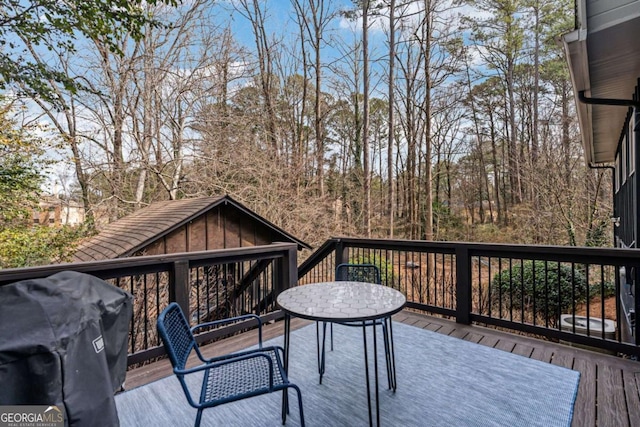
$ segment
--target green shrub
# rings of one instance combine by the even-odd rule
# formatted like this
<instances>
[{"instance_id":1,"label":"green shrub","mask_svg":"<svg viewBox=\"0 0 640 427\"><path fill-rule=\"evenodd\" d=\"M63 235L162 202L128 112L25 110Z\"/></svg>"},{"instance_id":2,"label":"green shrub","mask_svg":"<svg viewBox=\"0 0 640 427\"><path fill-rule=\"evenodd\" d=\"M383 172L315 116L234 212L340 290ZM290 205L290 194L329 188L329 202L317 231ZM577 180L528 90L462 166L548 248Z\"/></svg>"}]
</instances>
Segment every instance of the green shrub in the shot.
<instances>
[{"instance_id":1,"label":"green shrub","mask_svg":"<svg viewBox=\"0 0 640 427\"><path fill-rule=\"evenodd\" d=\"M527 260L501 272L495 275L491 283L491 301L494 306L501 302L503 309L522 308L529 311L533 310L535 301L535 314L553 320L558 319L562 313L571 308L576 304L586 301L587 295L587 281L583 272L577 268L572 269L569 265L560 264L556 262L535 261Z\"/></svg>"},{"instance_id":2,"label":"green shrub","mask_svg":"<svg viewBox=\"0 0 640 427\"><path fill-rule=\"evenodd\" d=\"M603 290L600 283L595 283L590 285L590 297L600 298L604 294L604 298L610 297L616 295L615 284L614 282L606 281L602 283Z\"/></svg>"},{"instance_id":3,"label":"green shrub","mask_svg":"<svg viewBox=\"0 0 640 427\"><path fill-rule=\"evenodd\" d=\"M20 226L16 227L7 227L0 229L0 269L7 268L17 268L66 262L70 261L80 238L90 234L84 226L76 227L67 226L57 227L37 226L31 227Z\"/></svg>"}]
</instances>

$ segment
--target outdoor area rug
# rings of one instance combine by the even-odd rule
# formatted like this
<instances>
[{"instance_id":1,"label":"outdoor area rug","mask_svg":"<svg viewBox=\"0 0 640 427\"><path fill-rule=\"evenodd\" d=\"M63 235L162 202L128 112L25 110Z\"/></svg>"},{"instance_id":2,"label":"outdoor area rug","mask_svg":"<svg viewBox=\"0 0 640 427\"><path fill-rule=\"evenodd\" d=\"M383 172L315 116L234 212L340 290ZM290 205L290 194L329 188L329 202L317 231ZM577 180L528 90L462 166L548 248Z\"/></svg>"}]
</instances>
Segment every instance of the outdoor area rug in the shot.
<instances>
[{"instance_id":1,"label":"outdoor area rug","mask_svg":"<svg viewBox=\"0 0 640 427\"><path fill-rule=\"evenodd\" d=\"M388 391L381 328L378 329L378 340L381 425L388 426L452 427L459 426L538 426L543 427L570 426L579 379L578 372L400 323L393 323L397 371L397 392ZM368 425L368 417L361 328L334 325L334 351L327 351L326 370L322 385L318 384L315 342L315 323L292 332L289 371L290 380L301 388L306 424L311 427L317 426L354 427ZM116 400L121 426L193 426L197 410L189 406L177 379L172 376L117 395ZM282 395L278 392L204 410L202 426L281 426L280 407ZM291 389L288 426L300 426L296 393ZM283 337L264 343L282 345ZM193 390L199 390L199 384L195 380Z\"/></svg>"}]
</instances>

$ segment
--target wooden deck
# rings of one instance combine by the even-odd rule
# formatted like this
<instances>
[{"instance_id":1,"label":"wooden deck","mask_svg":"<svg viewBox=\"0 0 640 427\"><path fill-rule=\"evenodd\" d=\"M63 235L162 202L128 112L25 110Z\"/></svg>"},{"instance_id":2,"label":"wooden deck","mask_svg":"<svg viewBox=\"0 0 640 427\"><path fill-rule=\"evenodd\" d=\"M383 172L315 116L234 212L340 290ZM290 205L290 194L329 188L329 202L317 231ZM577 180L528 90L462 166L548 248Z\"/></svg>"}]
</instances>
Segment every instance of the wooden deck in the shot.
<instances>
[{"instance_id":1,"label":"wooden deck","mask_svg":"<svg viewBox=\"0 0 640 427\"><path fill-rule=\"evenodd\" d=\"M590 426L609 427L631 427L640 426L640 362L620 358L591 351L499 331L479 326L461 325L448 320L414 313L405 310L394 316L394 320L461 339L579 371L581 375L572 425L576 427ZM149 365L131 370L127 373L126 388L130 389L173 374L168 360L163 360ZM204 348L205 355L209 357L242 349L254 344L256 340L255 334L247 333ZM265 340L281 335L283 331L282 321L265 326L263 330ZM292 319L292 328L298 328L310 322L298 319Z\"/></svg>"}]
</instances>

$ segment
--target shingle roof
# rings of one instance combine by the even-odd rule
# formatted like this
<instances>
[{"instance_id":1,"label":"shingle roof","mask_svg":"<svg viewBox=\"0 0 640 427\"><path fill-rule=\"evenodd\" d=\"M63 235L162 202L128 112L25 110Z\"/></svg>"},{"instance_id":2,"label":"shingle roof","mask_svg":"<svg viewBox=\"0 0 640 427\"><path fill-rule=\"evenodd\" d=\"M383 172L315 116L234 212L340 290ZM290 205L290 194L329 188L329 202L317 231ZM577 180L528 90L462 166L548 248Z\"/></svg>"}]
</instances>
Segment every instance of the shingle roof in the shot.
<instances>
[{"instance_id":1,"label":"shingle roof","mask_svg":"<svg viewBox=\"0 0 640 427\"><path fill-rule=\"evenodd\" d=\"M223 203L233 205L264 225L282 235L284 239L296 243L301 247L310 248L307 244L299 240L253 212L228 196L217 196L156 202L127 216L107 225L99 234L82 243L78 248L74 257L74 262L111 259L129 256L138 250L150 244L198 216Z\"/></svg>"}]
</instances>

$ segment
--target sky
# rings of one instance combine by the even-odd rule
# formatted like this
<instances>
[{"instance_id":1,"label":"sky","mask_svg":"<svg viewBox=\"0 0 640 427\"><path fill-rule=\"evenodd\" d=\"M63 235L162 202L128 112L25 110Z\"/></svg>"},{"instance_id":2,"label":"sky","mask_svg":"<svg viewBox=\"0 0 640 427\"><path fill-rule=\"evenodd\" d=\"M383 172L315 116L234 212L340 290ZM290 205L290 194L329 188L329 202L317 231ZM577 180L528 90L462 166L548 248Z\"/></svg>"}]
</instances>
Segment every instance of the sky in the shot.
<instances>
[{"instance_id":1,"label":"sky","mask_svg":"<svg viewBox=\"0 0 640 427\"><path fill-rule=\"evenodd\" d=\"M282 41L283 45L294 46L296 41L299 37L299 30L295 17L295 9L290 0L271 0L266 3L266 14L267 32L269 36ZM355 40L361 37L362 19L350 20L342 16L335 16L326 32L326 42L322 50L322 63L327 63L338 57L342 56L340 45L352 47ZM227 0L209 3L215 11L215 15L222 25L228 23L236 41L251 51L255 51L255 42L250 22L233 7L238 5L238 0ZM388 24L387 16L380 18L371 18L370 23L370 51L373 91L375 92L379 78L384 73L387 66L386 53L386 38L385 30ZM53 190L53 181L62 181L72 180L73 170L66 166L62 166L52 174L59 178L49 179L49 186ZM336 9L353 9L354 3L349 0L325 0L325 8L329 3ZM378 57L385 57L380 61L374 61ZM325 84L330 80L325 75ZM417 9L421 6L417 4L413 9ZM382 92L387 90L380 85Z\"/></svg>"}]
</instances>

